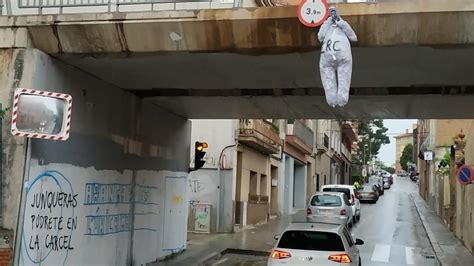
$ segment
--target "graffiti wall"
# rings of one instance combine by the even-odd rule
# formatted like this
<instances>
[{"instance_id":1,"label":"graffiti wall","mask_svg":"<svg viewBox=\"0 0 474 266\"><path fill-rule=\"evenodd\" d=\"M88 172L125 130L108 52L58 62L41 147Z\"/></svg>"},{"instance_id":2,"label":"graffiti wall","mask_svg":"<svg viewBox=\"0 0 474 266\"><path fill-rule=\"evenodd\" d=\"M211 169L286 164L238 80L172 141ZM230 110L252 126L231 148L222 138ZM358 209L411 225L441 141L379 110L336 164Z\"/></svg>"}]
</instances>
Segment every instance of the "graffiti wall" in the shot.
<instances>
[{"instance_id":1,"label":"graffiti wall","mask_svg":"<svg viewBox=\"0 0 474 266\"><path fill-rule=\"evenodd\" d=\"M50 165L46 167L35 167L31 168L32 178L26 184L26 203L21 250L20 265L42 264L47 265L82 265L89 264L112 265L139 264L149 262L173 252L177 252L185 248L186 236L182 233L185 229L186 209L185 195L186 173L175 173L168 171L139 171L135 174L131 171L118 172L112 171L104 171L96 172L92 169L80 169L76 167L60 165ZM156 253L149 254L152 248ZM89 177L96 176L95 180Z\"/></svg>"},{"instance_id":2,"label":"graffiti wall","mask_svg":"<svg viewBox=\"0 0 474 266\"><path fill-rule=\"evenodd\" d=\"M188 200L186 195L189 160L191 125L187 119L173 115L130 93L103 81L34 49L27 49L24 64L32 67L30 88L47 88L52 91L67 93L73 96L73 109L70 138L66 141L52 141L32 139L28 147L31 159L24 185L21 231L16 237L20 246L18 258L20 265L143 265L184 249L186 242L186 223Z\"/></svg>"},{"instance_id":3,"label":"graffiti wall","mask_svg":"<svg viewBox=\"0 0 474 266\"><path fill-rule=\"evenodd\" d=\"M196 212L200 211L204 211L202 208L198 210L198 204L204 204L209 207L204 208L206 212L205 219L209 219L209 231L213 232L216 230L217 218L217 209L218 205L217 202L219 190L218 191L219 182L217 170L205 169L201 169L191 173L187 182L188 206L188 210L189 214L188 219L188 231L203 231L203 228L196 228ZM221 170L221 174L226 183L222 185L225 190L225 195L223 212L220 219L224 224L223 230L230 232L233 226L232 219L232 170ZM198 217L204 218L203 212L199 212L202 214Z\"/></svg>"}]
</instances>

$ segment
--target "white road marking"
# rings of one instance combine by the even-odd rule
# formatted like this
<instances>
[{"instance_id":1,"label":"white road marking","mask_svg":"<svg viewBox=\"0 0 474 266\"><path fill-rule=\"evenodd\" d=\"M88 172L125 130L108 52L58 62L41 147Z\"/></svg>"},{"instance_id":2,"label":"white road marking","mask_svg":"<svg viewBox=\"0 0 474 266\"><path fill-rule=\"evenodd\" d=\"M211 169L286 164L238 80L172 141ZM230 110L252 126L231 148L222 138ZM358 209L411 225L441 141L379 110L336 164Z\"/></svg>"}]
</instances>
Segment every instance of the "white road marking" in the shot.
<instances>
[{"instance_id":1,"label":"white road marking","mask_svg":"<svg viewBox=\"0 0 474 266\"><path fill-rule=\"evenodd\" d=\"M406 259L406 264L411 265L415 264L415 261L416 253L418 253L419 248L407 247L405 247Z\"/></svg>"},{"instance_id":2,"label":"white road marking","mask_svg":"<svg viewBox=\"0 0 474 266\"><path fill-rule=\"evenodd\" d=\"M212 264L213 265L218 265L223 263L228 260L229 260L229 258L226 258L222 259L219 261Z\"/></svg>"},{"instance_id":3,"label":"white road marking","mask_svg":"<svg viewBox=\"0 0 474 266\"><path fill-rule=\"evenodd\" d=\"M373 251L371 259L372 261L385 262L389 262L390 252L391 245L377 244L376 245Z\"/></svg>"}]
</instances>

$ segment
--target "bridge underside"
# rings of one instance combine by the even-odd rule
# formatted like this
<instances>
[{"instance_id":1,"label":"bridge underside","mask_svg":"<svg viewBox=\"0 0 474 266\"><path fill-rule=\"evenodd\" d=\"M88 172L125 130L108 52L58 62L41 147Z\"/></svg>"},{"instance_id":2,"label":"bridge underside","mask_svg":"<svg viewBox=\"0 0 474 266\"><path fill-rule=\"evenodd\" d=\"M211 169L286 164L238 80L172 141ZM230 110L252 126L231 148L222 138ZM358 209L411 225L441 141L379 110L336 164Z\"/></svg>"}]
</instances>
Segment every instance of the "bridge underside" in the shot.
<instances>
[{"instance_id":1,"label":"bridge underside","mask_svg":"<svg viewBox=\"0 0 474 266\"><path fill-rule=\"evenodd\" d=\"M369 5L340 5L341 14L353 27L359 38L353 49L353 76L350 102L346 107L333 109L326 104L319 74L319 43L315 37L316 30L302 26L295 17L296 7L240 9L177 12L121 13L21 17L0 19L8 32L11 25L27 28L33 46L114 86L134 93L159 106L183 117L194 118L282 118L286 117L315 118L345 117L350 118L474 118L474 108L470 106L474 95L474 5L457 0L435 5L423 5L410 2Z\"/></svg>"},{"instance_id":2,"label":"bridge underside","mask_svg":"<svg viewBox=\"0 0 474 266\"><path fill-rule=\"evenodd\" d=\"M306 52L265 55L255 55L228 53L189 53L183 52L160 54L145 54L141 53L106 55L56 55L60 59L120 88L130 91L163 108L181 116L191 118L297 118L339 118L473 118L474 80L474 47L426 47L407 46L403 47L357 47L353 49L354 64L350 103L345 108L332 108L326 104L319 74L319 51L315 50Z\"/></svg>"}]
</instances>

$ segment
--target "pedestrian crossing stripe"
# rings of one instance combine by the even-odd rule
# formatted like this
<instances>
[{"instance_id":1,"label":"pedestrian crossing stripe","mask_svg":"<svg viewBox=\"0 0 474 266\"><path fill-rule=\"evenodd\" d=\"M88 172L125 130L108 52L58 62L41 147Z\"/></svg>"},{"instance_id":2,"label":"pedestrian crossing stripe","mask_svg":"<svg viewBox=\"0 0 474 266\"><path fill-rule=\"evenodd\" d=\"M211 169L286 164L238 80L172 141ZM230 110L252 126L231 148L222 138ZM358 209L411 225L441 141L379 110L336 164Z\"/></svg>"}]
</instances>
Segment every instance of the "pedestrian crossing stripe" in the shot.
<instances>
[{"instance_id":1,"label":"pedestrian crossing stripe","mask_svg":"<svg viewBox=\"0 0 474 266\"><path fill-rule=\"evenodd\" d=\"M372 252L371 259L370 257L371 262L382 262L386 263L390 262L391 257L390 256L391 250L394 246L386 244L376 244ZM406 265L415 265L418 257L418 262L420 259L424 261L424 257L421 252L423 248L412 247L410 247L404 246L405 254Z\"/></svg>"}]
</instances>

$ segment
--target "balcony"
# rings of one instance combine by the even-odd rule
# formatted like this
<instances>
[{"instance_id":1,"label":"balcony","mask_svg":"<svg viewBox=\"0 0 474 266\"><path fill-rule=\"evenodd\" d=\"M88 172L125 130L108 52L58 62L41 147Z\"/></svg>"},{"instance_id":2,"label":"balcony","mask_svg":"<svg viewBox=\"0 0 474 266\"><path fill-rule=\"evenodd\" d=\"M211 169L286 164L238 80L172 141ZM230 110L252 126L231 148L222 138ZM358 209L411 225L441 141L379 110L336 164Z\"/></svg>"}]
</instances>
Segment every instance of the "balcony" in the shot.
<instances>
[{"instance_id":1,"label":"balcony","mask_svg":"<svg viewBox=\"0 0 474 266\"><path fill-rule=\"evenodd\" d=\"M316 144L318 152L319 153L323 153L328 151L329 149L329 138L327 134L325 133L317 133L317 137Z\"/></svg>"},{"instance_id":2,"label":"balcony","mask_svg":"<svg viewBox=\"0 0 474 266\"><path fill-rule=\"evenodd\" d=\"M238 138L239 142L255 149L265 154L273 154L278 153L280 145L280 141L278 129L273 125L265 120L253 119L241 119L239 123L239 134Z\"/></svg>"},{"instance_id":3,"label":"balcony","mask_svg":"<svg viewBox=\"0 0 474 266\"><path fill-rule=\"evenodd\" d=\"M312 130L305 125L299 120L295 120L293 124L288 124L287 129L286 142L295 148L299 151L305 154L311 154L313 150L314 134Z\"/></svg>"},{"instance_id":4,"label":"balcony","mask_svg":"<svg viewBox=\"0 0 474 266\"><path fill-rule=\"evenodd\" d=\"M341 152L344 157L350 162L352 161L351 151L342 143L341 144Z\"/></svg>"}]
</instances>

